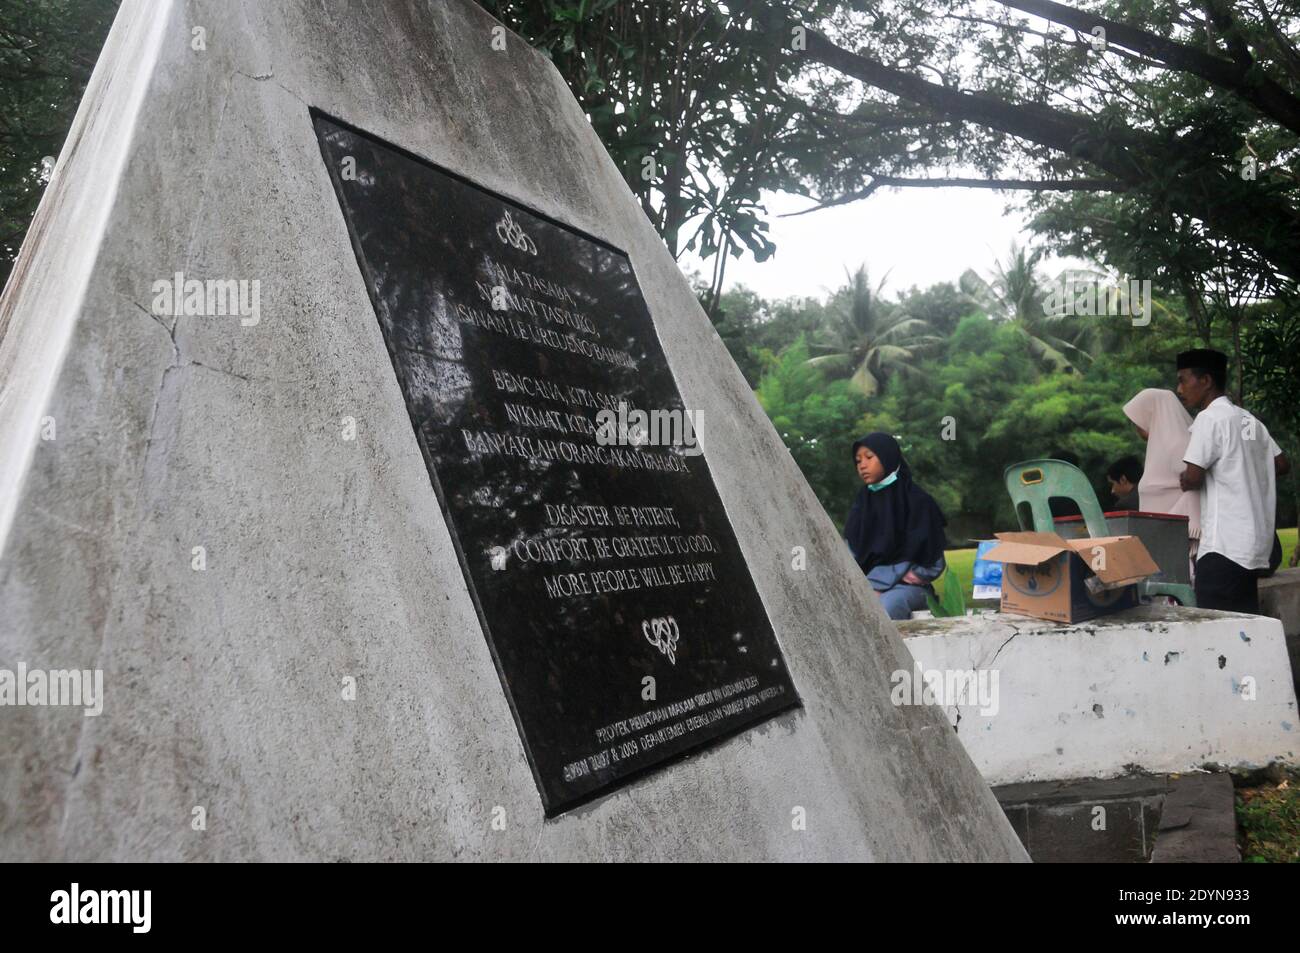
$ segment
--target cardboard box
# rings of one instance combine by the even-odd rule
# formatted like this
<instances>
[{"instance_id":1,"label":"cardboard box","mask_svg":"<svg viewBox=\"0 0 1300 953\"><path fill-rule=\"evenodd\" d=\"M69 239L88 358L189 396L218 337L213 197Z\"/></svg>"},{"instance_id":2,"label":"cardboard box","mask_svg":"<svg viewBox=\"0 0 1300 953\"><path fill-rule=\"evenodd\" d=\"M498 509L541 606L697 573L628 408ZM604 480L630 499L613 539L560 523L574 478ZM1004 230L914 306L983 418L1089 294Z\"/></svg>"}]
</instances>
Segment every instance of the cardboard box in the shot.
<instances>
[{"instance_id":1,"label":"cardboard box","mask_svg":"<svg viewBox=\"0 0 1300 953\"><path fill-rule=\"evenodd\" d=\"M1000 611L1065 623L1075 623L1138 605L1137 582L1160 570L1137 536L1066 539L1054 533L1015 532L995 534L1000 542L983 557L1004 564Z\"/></svg>"}]
</instances>

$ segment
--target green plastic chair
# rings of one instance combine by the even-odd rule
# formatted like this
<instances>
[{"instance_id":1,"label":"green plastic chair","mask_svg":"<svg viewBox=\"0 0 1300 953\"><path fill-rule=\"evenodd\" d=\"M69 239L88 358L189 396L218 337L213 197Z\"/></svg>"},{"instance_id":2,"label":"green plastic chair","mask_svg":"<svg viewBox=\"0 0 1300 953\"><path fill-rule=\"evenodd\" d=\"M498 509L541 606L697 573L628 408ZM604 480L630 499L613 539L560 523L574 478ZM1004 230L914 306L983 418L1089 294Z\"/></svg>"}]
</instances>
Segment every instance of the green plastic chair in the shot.
<instances>
[{"instance_id":1,"label":"green plastic chair","mask_svg":"<svg viewBox=\"0 0 1300 953\"><path fill-rule=\"evenodd\" d=\"M1014 506L1020 529L1052 533L1057 532L1049 503L1050 498L1064 498L1072 501L1078 506L1090 537L1105 537L1111 535L1105 516L1091 485L1082 471L1068 462L1051 459L1034 459L1010 465L1004 472L1004 483ZM1182 605L1195 607L1196 603L1193 586L1184 584L1145 580L1138 583L1139 594L1143 596L1163 595L1172 597Z\"/></svg>"}]
</instances>

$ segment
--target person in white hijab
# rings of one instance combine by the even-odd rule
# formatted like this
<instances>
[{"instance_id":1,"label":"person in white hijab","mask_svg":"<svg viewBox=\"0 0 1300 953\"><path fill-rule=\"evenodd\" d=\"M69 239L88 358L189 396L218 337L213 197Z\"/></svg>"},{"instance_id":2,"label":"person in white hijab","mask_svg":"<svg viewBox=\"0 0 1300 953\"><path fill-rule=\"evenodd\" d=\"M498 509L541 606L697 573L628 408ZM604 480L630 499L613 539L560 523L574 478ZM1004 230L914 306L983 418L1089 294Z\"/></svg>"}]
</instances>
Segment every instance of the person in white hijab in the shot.
<instances>
[{"instance_id":1,"label":"person in white hijab","mask_svg":"<svg viewBox=\"0 0 1300 953\"><path fill-rule=\"evenodd\" d=\"M1189 519L1188 531L1191 551L1194 555L1200 535L1200 500L1198 492L1184 492L1180 486L1180 475L1185 467L1183 457L1189 443L1192 418L1174 392L1157 388L1149 388L1141 391L1124 406L1124 412L1147 442L1144 472L1138 485L1139 505L1143 511L1184 515Z\"/></svg>"}]
</instances>

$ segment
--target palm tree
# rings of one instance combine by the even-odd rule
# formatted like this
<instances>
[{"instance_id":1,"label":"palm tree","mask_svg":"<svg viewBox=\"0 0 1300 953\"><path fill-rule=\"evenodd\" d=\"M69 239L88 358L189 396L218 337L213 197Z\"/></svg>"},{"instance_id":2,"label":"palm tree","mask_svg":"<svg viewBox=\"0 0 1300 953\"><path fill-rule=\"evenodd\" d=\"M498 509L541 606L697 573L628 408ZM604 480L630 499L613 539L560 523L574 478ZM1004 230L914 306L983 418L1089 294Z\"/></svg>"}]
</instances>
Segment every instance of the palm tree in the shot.
<instances>
[{"instance_id":1,"label":"palm tree","mask_svg":"<svg viewBox=\"0 0 1300 953\"><path fill-rule=\"evenodd\" d=\"M887 276L873 289L870 283L866 266L862 265L850 276L846 269L848 302L834 309L829 326L822 330L820 340L808 345L813 355L806 363L832 377L848 377L850 386L864 395L873 396L882 390L887 379L892 373L913 371L911 363L925 347L939 341L926 323L896 308L887 308L880 296Z\"/></svg>"},{"instance_id":2,"label":"palm tree","mask_svg":"<svg viewBox=\"0 0 1300 953\"><path fill-rule=\"evenodd\" d=\"M1064 316L1049 314L1043 305L1048 292L1038 278L1036 267L1043 254L1042 250L1030 252L1013 242L1006 263L996 261L991 282L969 269L959 278L959 286L971 302L993 318L1011 322L1024 337L1031 357L1045 369L1070 373L1091 363L1093 358L1085 346L1089 330L1083 325Z\"/></svg>"}]
</instances>

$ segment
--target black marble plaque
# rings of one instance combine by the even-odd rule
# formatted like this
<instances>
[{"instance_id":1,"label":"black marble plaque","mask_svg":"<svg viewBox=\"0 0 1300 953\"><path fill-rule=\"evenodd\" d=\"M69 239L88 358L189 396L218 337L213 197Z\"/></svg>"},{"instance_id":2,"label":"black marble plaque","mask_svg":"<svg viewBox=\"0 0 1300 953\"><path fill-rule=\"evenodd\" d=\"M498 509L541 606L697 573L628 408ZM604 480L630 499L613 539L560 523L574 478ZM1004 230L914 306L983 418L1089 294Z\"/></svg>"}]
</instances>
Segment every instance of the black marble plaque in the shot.
<instances>
[{"instance_id":1,"label":"black marble plaque","mask_svg":"<svg viewBox=\"0 0 1300 953\"><path fill-rule=\"evenodd\" d=\"M553 815L658 764L799 704L777 642L697 441L708 443L709 419L685 408L625 254L353 129L316 115L317 133L435 491L443 508L548 815ZM657 427L638 428L637 411L677 412ZM478 720L472 710L444 715Z\"/></svg>"}]
</instances>

